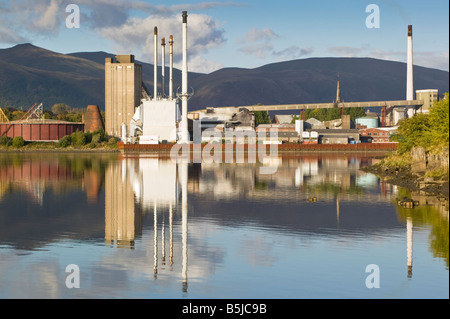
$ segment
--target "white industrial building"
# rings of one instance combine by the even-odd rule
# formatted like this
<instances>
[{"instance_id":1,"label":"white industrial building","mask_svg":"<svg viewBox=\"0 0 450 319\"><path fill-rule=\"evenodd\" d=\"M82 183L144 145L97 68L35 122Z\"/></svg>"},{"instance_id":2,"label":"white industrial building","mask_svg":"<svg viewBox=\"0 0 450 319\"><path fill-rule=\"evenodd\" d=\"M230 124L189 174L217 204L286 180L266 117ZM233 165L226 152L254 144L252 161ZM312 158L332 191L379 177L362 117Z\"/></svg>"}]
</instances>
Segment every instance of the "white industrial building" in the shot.
<instances>
[{"instance_id":1,"label":"white industrial building","mask_svg":"<svg viewBox=\"0 0 450 319\"><path fill-rule=\"evenodd\" d=\"M187 65L187 12L183 10L183 52L182 81L182 92L174 98L173 91L173 37L170 35L170 61L169 88L168 95L165 94L165 39L163 38L161 43L162 59L162 93L158 94L158 30L156 26L154 29L154 90L153 97L148 97L141 100L141 104L137 109L129 124L128 132L125 124L122 131L123 140L129 143L149 144L172 143L189 143L187 108L187 102L190 95L187 93L187 76L188 72ZM181 100L182 111L180 113L179 101Z\"/></svg>"}]
</instances>

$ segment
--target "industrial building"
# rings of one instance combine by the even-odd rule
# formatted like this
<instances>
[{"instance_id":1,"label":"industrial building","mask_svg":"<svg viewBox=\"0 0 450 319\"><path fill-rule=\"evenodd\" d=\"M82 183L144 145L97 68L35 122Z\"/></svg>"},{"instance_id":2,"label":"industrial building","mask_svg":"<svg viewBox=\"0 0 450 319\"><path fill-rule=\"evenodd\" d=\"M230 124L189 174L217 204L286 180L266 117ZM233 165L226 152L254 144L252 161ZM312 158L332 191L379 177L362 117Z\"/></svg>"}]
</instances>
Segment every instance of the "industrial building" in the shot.
<instances>
[{"instance_id":1,"label":"industrial building","mask_svg":"<svg viewBox=\"0 0 450 319\"><path fill-rule=\"evenodd\" d=\"M429 113L430 109L432 106L434 102L438 101L438 90L436 89L428 89L424 90L416 90L416 98L423 101L425 103L416 111L419 113L425 113L425 114Z\"/></svg>"},{"instance_id":2,"label":"industrial building","mask_svg":"<svg viewBox=\"0 0 450 319\"><path fill-rule=\"evenodd\" d=\"M357 118L355 120L356 128L375 128L379 127L379 116L375 113L367 111L365 117Z\"/></svg>"},{"instance_id":3,"label":"industrial building","mask_svg":"<svg viewBox=\"0 0 450 319\"><path fill-rule=\"evenodd\" d=\"M367 128L365 129L361 129L359 130L360 138L362 142L371 143L388 143L392 142L391 137L395 129L385 128Z\"/></svg>"},{"instance_id":4,"label":"industrial building","mask_svg":"<svg viewBox=\"0 0 450 319\"><path fill-rule=\"evenodd\" d=\"M141 99L143 94L142 77L142 65L135 63L134 55L118 55L114 58L105 58L105 131L109 136L122 137L122 125L124 124L128 126L132 118L135 113L135 109L141 104Z\"/></svg>"},{"instance_id":5,"label":"industrial building","mask_svg":"<svg viewBox=\"0 0 450 319\"><path fill-rule=\"evenodd\" d=\"M363 137L373 129L397 125L402 119L414 116L419 103L424 102L419 111L426 112L437 97L437 90L416 90L419 100L414 100L413 67L412 26L408 25L406 101L396 101L354 102L344 103L341 99L339 79L334 103L311 105L288 105L209 108L188 114L187 103L192 94L188 92L187 77L187 12L183 10L182 17L183 44L182 53L182 91L174 96L172 72L173 68L173 37L170 35L170 70L168 95L166 94L165 73L165 37L161 42L161 65L162 75L161 92L158 92L158 28L154 27L154 91L152 96L145 92L142 83L142 70L139 65L134 63L134 56L117 56L116 64L110 59L106 59L105 67L106 133L121 138L125 143L154 144L177 143L191 143L193 133L198 127L192 124L197 120L202 134L200 140L194 140L194 143L208 142L218 140L220 132L224 136L226 132L237 132L244 137L249 131L256 133L272 128L277 130L279 143L307 143L340 144L357 143L361 141L358 129L364 130ZM341 119L323 122L313 118L290 125L293 115L276 115L274 124L267 126L262 125L255 127L253 110L301 109L304 116L304 110L314 107L321 108L341 107ZM381 115L367 112L365 117L354 120L357 129L352 129L351 117L343 112L346 107L381 107ZM379 142L386 142L385 138ZM371 141L376 140L371 136Z\"/></svg>"},{"instance_id":6,"label":"industrial building","mask_svg":"<svg viewBox=\"0 0 450 319\"><path fill-rule=\"evenodd\" d=\"M32 119L34 120L20 121L12 121L8 123L0 123L0 136L6 136L13 138L20 135L25 141L57 141L63 137L71 134L77 131L84 131L84 123L79 123L67 122L55 120L41 119Z\"/></svg>"},{"instance_id":7,"label":"industrial building","mask_svg":"<svg viewBox=\"0 0 450 319\"><path fill-rule=\"evenodd\" d=\"M181 92L174 96L173 83L173 37L170 35L170 62L169 87L168 94L166 94L165 71L165 38L162 38L161 45L162 75L161 92L158 92L158 46L158 27L154 28L154 85L153 97L147 92L142 84L142 70L140 65L133 63L135 57L125 56L118 56L118 64L106 59L105 74L110 77L105 79L106 87L110 86L110 89L105 90L106 108L106 121L105 125L107 134L119 137L123 142L135 144L190 143L190 138L187 111L187 102L191 95L188 91L187 44L187 12L183 10L182 17L183 21L182 26L183 40L182 87ZM126 75L128 81L122 81ZM181 100L181 112L178 104ZM125 66L129 71L124 73Z\"/></svg>"},{"instance_id":8,"label":"industrial building","mask_svg":"<svg viewBox=\"0 0 450 319\"><path fill-rule=\"evenodd\" d=\"M88 105L83 120L84 118L84 131L87 132L94 132L100 129L105 129L101 113L98 105Z\"/></svg>"}]
</instances>

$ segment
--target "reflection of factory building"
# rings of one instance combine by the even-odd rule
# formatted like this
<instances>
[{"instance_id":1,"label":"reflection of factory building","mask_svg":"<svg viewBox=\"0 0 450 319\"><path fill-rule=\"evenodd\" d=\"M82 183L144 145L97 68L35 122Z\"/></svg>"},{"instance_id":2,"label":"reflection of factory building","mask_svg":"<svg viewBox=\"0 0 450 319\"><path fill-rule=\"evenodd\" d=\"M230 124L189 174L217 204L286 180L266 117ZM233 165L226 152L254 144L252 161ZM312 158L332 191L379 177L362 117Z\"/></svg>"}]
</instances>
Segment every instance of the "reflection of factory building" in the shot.
<instances>
[{"instance_id":1,"label":"reflection of factory building","mask_svg":"<svg viewBox=\"0 0 450 319\"><path fill-rule=\"evenodd\" d=\"M168 263L172 267L176 258L181 259L182 291L187 292L188 274L187 242L188 228L187 220L188 208L187 196L188 188L188 162L175 163L169 160L141 157L143 158L125 158L111 164L107 169L105 175L105 241L109 244L115 244L119 247L134 248L136 235L142 235L142 220L145 214L153 214L153 272L156 279L159 272L160 267L166 265L166 239L168 239L169 246ZM181 256L174 256L173 218L176 211L181 213ZM169 220L169 236L166 238L166 227L165 220L167 211ZM200 173L197 168L190 173L195 175Z\"/></svg>"},{"instance_id":2,"label":"reflection of factory building","mask_svg":"<svg viewBox=\"0 0 450 319\"><path fill-rule=\"evenodd\" d=\"M110 244L116 243L119 247L133 247L135 239L136 233L140 233L142 228L140 215L136 214L135 205L135 199L133 189L130 178L130 172L124 160L122 163L116 163L109 166L105 173L105 241Z\"/></svg>"}]
</instances>

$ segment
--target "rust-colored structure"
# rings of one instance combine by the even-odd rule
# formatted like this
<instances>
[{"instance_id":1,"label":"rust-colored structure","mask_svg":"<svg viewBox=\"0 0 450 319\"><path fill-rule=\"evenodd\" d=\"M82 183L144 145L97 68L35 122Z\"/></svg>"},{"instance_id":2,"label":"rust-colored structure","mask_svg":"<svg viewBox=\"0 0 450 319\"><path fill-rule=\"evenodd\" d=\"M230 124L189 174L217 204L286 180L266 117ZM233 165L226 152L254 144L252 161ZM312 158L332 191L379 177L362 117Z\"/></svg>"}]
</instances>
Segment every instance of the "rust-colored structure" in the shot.
<instances>
[{"instance_id":1,"label":"rust-colored structure","mask_svg":"<svg viewBox=\"0 0 450 319\"><path fill-rule=\"evenodd\" d=\"M84 131L84 124L82 123L66 122L54 120L29 120L25 121L15 121L7 123L0 123L0 136L7 136L13 138L17 136L22 136L25 141L57 141L63 137L71 134L77 131Z\"/></svg>"},{"instance_id":2,"label":"rust-colored structure","mask_svg":"<svg viewBox=\"0 0 450 319\"><path fill-rule=\"evenodd\" d=\"M87 132L93 132L101 128L105 129L104 125L100 110L98 105L88 105L87 108L84 118L84 131Z\"/></svg>"}]
</instances>

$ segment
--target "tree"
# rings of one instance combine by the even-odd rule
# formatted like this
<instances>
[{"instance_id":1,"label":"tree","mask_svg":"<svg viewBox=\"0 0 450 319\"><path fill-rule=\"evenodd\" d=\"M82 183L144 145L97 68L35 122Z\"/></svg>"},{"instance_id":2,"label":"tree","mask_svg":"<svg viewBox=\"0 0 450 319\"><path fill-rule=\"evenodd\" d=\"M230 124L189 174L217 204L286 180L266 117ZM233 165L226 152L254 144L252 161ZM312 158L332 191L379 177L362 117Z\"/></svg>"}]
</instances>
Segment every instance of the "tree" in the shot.
<instances>
[{"instance_id":1,"label":"tree","mask_svg":"<svg viewBox=\"0 0 450 319\"><path fill-rule=\"evenodd\" d=\"M434 144L438 145L442 144L448 147L449 143L449 95L450 94L446 93L444 99L434 102L430 110L430 122L432 125L430 132L431 134L431 139Z\"/></svg>"},{"instance_id":2,"label":"tree","mask_svg":"<svg viewBox=\"0 0 450 319\"><path fill-rule=\"evenodd\" d=\"M268 111L254 111L255 119L255 123L256 125L263 124L269 124L272 122L270 117Z\"/></svg>"},{"instance_id":3,"label":"tree","mask_svg":"<svg viewBox=\"0 0 450 319\"><path fill-rule=\"evenodd\" d=\"M12 146L16 148L19 148L24 146L25 144L25 142L22 136L17 136L13 138L12 142Z\"/></svg>"},{"instance_id":4,"label":"tree","mask_svg":"<svg viewBox=\"0 0 450 319\"><path fill-rule=\"evenodd\" d=\"M63 115L67 114L71 109L71 107L70 106L63 103L57 103L53 105L51 109L54 114Z\"/></svg>"}]
</instances>

